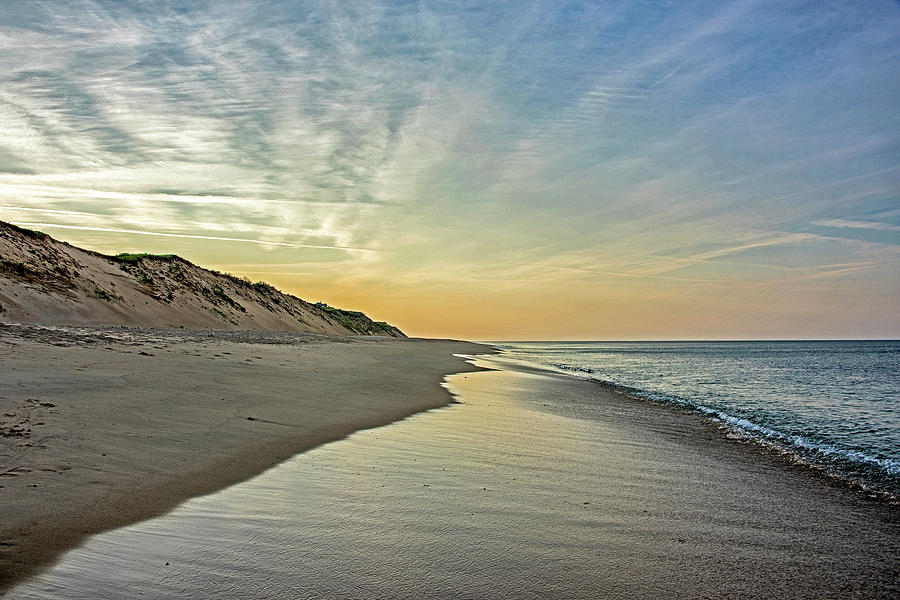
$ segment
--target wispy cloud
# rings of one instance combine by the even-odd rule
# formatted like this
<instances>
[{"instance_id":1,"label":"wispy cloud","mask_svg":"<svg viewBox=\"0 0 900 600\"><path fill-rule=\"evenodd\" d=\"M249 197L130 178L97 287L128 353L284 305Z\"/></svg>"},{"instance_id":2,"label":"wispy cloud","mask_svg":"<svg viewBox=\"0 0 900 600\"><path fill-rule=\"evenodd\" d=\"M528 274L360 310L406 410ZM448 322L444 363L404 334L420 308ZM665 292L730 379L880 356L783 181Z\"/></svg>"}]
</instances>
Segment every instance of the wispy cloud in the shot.
<instances>
[{"instance_id":1,"label":"wispy cloud","mask_svg":"<svg viewBox=\"0 0 900 600\"><path fill-rule=\"evenodd\" d=\"M861 229L868 229L882 231L900 231L900 226L888 223L865 221L859 221L844 219L823 219L818 221L814 221L812 225L817 225L825 227Z\"/></svg>"},{"instance_id":2,"label":"wispy cloud","mask_svg":"<svg viewBox=\"0 0 900 600\"><path fill-rule=\"evenodd\" d=\"M271 241L264 241L253 239L213 236L190 235L140 230L134 230L98 227L63 225L51 223L29 222L21 223L28 227L42 228L73 229L87 231L114 233L121 233L162 237L181 238L257 244L264 246L276 246L294 248L307 248L348 251L357 253L370 251L368 249L334 246L299 244Z\"/></svg>"},{"instance_id":3,"label":"wispy cloud","mask_svg":"<svg viewBox=\"0 0 900 600\"><path fill-rule=\"evenodd\" d=\"M107 252L130 240L185 239L196 260L274 266L260 271L287 273L282 264L335 289L383 290L385 280L409 294L444 294L455 285L490 286L519 298L531 287L601 290L612 285L697 286L784 285L829 272L828 281L852 289L865 276L887 298L900 274L885 245L896 239L897 168L900 161L900 83L900 9L895 2L778 2L749 0L666 3L416 3L366 0L185 2L179 4L20 0L0 13L0 218L54 225ZM287 256L256 251L279 247Z\"/></svg>"}]
</instances>

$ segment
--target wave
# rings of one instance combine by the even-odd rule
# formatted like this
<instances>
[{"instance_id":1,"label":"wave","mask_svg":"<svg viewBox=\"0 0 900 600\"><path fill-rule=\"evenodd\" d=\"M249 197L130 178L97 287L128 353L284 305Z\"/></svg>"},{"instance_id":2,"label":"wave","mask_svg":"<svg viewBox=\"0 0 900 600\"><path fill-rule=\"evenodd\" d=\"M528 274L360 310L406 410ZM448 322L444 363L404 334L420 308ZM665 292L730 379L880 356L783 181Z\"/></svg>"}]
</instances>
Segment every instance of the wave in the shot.
<instances>
[{"instance_id":1,"label":"wave","mask_svg":"<svg viewBox=\"0 0 900 600\"><path fill-rule=\"evenodd\" d=\"M702 415L729 430L728 437L732 439L744 439L762 444L786 456L797 463L825 471L830 475L871 492L885 493L883 487L889 488L886 495L893 499L900 497L900 461L871 455L863 451L838 447L832 444L816 441L802 435L787 433L745 417L731 414L721 409L708 406L694 399L656 391L633 387L600 377L594 369L566 363L550 363L553 369L565 374L592 381L614 391L668 406L676 406ZM875 480L876 486L871 485L868 480Z\"/></svg>"}]
</instances>

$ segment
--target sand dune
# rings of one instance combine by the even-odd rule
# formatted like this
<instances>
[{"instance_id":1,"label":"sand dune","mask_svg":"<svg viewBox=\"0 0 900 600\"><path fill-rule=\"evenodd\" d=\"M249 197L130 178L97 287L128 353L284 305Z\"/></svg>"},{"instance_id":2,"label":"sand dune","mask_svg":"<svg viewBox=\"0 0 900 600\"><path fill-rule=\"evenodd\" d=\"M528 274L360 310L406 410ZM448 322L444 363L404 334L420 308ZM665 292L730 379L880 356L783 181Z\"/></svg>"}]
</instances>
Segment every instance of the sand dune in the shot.
<instances>
[{"instance_id":1,"label":"sand dune","mask_svg":"<svg viewBox=\"0 0 900 600\"><path fill-rule=\"evenodd\" d=\"M75 247L46 235L0 221L0 322L91 325L125 325L141 327L177 327L226 330L281 330L348 335L374 335L404 337L400 329L381 322L375 322L362 313L311 303L280 292L270 285L204 269L175 255L124 254L108 256Z\"/></svg>"}]
</instances>

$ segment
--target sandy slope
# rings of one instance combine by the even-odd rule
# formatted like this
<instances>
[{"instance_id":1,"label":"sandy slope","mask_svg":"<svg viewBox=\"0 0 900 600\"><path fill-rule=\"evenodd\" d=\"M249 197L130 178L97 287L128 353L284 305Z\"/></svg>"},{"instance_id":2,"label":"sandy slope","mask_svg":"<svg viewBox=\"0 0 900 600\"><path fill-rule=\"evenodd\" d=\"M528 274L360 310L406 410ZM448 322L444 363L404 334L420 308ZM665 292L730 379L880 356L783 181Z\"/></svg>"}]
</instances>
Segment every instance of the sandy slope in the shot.
<instances>
[{"instance_id":1,"label":"sandy slope","mask_svg":"<svg viewBox=\"0 0 900 600\"><path fill-rule=\"evenodd\" d=\"M91 252L0 221L0 321L26 323L94 325L127 325L141 327L182 327L200 329L282 330L339 334L404 336L396 327L373 321L361 313L312 304L278 291L270 286L207 270L174 255L132 255L113 257Z\"/></svg>"}]
</instances>

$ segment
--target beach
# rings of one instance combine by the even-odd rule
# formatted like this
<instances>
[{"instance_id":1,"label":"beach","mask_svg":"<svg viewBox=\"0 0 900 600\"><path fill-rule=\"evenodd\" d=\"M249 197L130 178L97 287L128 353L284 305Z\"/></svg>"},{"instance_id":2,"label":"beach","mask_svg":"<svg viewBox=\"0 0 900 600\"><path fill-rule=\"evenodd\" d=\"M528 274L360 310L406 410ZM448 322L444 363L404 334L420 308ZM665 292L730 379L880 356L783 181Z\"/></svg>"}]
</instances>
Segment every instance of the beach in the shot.
<instances>
[{"instance_id":1,"label":"beach","mask_svg":"<svg viewBox=\"0 0 900 600\"><path fill-rule=\"evenodd\" d=\"M302 451L365 428L375 427L452 401L440 384L444 375L473 368L451 355L482 350L486 347L459 342L328 336L282 332L229 332L103 328L44 327L7 325L0 327L0 421L3 435L0 439L0 591L38 569L87 536L168 511L183 500L239 482Z\"/></svg>"},{"instance_id":2,"label":"beach","mask_svg":"<svg viewBox=\"0 0 900 600\"><path fill-rule=\"evenodd\" d=\"M0 3L0 416L0 600L227 599L511 599L900 598L900 1L499 2L17 1Z\"/></svg>"},{"instance_id":3,"label":"beach","mask_svg":"<svg viewBox=\"0 0 900 600\"><path fill-rule=\"evenodd\" d=\"M896 597L900 532L897 504L870 497L746 440L729 439L727 431L695 413L653 403L591 382L486 356L486 346L458 342L348 338L332 340L275 333L160 332L113 329L4 333L6 391L25 383L22 401L38 400L31 413L48 424L32 426L30 471L3 479L4 538L6 586L78 543L52 568L12 589L11 598L173 597L493 598L797 598ZM39 453L38 444L59 448L53 463ZM53 425L54 410L68 415ZM55 438L39 432L56 425ZM451 354L470 354L469 363Z\"/></svg>"}]
</instances>

